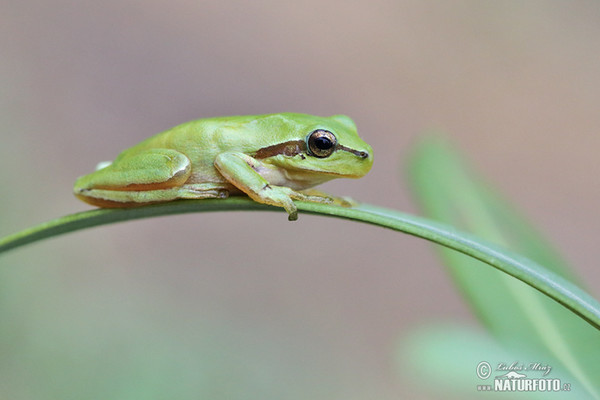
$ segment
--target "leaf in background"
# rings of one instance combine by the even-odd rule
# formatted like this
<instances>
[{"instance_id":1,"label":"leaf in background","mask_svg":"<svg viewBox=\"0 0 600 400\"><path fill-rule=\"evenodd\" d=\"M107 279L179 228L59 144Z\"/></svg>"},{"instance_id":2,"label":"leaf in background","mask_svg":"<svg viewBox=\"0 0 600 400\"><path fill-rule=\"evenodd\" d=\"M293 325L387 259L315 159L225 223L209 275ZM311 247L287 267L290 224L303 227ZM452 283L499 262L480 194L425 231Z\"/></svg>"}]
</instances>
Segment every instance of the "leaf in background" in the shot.
<instances>
[{"instance_id":1,"label":"leaf in background","mask_svg":"<svg viewBox=\"0 0 600 400\"><path fill-rule=\"evenodd\" d=\"M484 379L477 376L478 367L487 363L492 366L502 362L511 363L515 360L521 360L525 357L535 360L535 356L522 351L517 352L508 350L491 337L488 333L471 327L459 326L454 323L445 323L441 322L417 328L403 336L396 351L400 376L408 376L420 382L440 398L448 398L452 395L459 399L481 398L482 394L477 386L488 385L494 386L495 377L504 374L508 371L495 371ZM555 378L560 377L561 385L573 382L574 378L566 371L555 365L547 376L541 371L526 371L527 378ZM584 399L589 398L585 391L573 386L570 391L554 392L550 395L553 400L566 399ZM498 398L508 396L512 398L543 399L549 398L548 392L540 391L538 392L523 392L499 393ZM485 398L494 395L488 391L483 391Z\"/></svg>"},{"instance_id":2,"label":"leaf in background","mask_svg":"<svg viewBox=\"0 0 600 400\"><path fill-rule=\"evenodd\" d=\"M499 341L516 349L525 349L529 353L547 356L559 361L593 397L600 398L599 382L600 370L600 332L584 322L574 314L521 282L497 270L482 267L482 263L451 250L440 248L442 256L454 280L482 322ZM576 281L573 272L567 268L553 249L523 218L467 168L457 154L441 138L432 136L422 140L411 157L409 170L413 190L426 215L508 248L535 261L570 281Z\"/></svg>"}]
</instances>

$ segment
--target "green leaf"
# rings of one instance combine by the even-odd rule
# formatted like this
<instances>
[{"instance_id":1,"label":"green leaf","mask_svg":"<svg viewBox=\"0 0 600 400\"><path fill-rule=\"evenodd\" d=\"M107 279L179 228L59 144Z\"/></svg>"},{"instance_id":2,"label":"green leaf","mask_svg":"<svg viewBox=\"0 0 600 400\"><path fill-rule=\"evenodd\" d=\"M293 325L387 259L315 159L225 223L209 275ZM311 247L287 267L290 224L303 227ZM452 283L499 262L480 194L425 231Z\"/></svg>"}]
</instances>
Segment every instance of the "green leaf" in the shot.
<instances>
[{"instance_id":1,"label":"green leaf","mask_svg":"<svg viewBox=\"0 0 600 400\"><path fill-rule=\"evenodd\" d=\"M480 260L532 286L564 306L596 328L600 330L600 303L584 291L572 283L538 264L493 244L461 232L449 226L426 219L392 210L365 204L352 208L347 208L317 203L297 202L298 209L308 213L335 217L364 222L406 233L437 243ZM188 200L171 202L143 207L126 209L98 209L65 216L0 239L0 253L43 239L86 228L122 221L167 215L196 212L235 210L265 210L283 212L280 208L263 205L244 197L234 197L226 199Z\"/></svg>"},{"instance_id":2,"label":"green leaf","mask_svg":"<svg viewBox=\"0 0 600 400\"><path fill-rule=\"evenodd\" d=\"M441 254L454 280L480 319L495 337L503 343L557 360L596 398L600 398L600 390L597 378L600 374L600 332L592 328L575 315L528 286L496 270L482 267L480 262L452 251L442 250ZM461 158L442 140L436 137L430 137L423 140L416 149L410 163L411 184L418 199L428 216L465 230L526 256L545 266L547 270L543 274L554 274L570 281L575 281L574 274L563 262L550 245L510 206L496 194L464 165Z\"/></svg>"},{"instance_id":3,"label":"green leaf","mask_svg":"<svg viewBox=\"0 0 600 400\"><path fill-rule=\"evenodd\" d=\"M537 399L590 399L585 389L573 384L574 378L559 365L553 365L549 362L541 360L535 355L522 350L515 352L501 345L487 333L477 329L448 323L434 323L434 324L418 328L403 336L396 349L396 364L401 375L410 377L437 394L447 398L452 394L461 399L470 398L482 398L479 388L483 385L495 386L495 378L506 374L509 370L496 370L501 363L507 368L514 365L514 370L524 374L530 379L560 379L560 389L569 384L567 391L549 393L545 391L500 393L497 397ZM549 372L533 369L531 363L537 363L542 367L550 367ZM489 392L484 392L485 396L495 396Z\"/></svg>"}]
</instances>

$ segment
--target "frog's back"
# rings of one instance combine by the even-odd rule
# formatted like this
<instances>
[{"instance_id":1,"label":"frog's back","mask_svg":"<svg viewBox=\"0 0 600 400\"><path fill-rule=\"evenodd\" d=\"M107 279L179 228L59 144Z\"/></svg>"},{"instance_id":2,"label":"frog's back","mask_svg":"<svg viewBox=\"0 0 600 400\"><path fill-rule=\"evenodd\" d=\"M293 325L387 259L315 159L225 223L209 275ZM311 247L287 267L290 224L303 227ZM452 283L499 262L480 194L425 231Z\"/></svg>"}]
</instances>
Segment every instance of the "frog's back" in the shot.
<instances>
[{"instance_id":1,"label":"frog's back","mask_svg":"<svg viewBox=\"0 0 600 400\"><path fill-rule=\"evenodd\" d=\"M275 114L217 117L196 120L181 124L151 137L124 151L115 161L137 154L141 151L153 148L166 148L176 150L188 156L193 162L207 160L223 151L238 151L246 153L251 153L273 143L273 135L281 135L283 131L293 136L294 126L302 119L312 120L314 117L302 114L286 113ZM284 125L289 125L289 129L280 129Z\"/></svg>"},{"instance_id":2,"label":"frog's back","mask_svg":"<svg viewBox=\"0 0 600 400\"><path fill-rule=\"evenodd\" d=\"M209 156L219 152L222 145L219 140L215 140L219 133L225 130L239 130L241 126L255 120L256 116L232 116L228 117L216 117L196 120L184 123L150 137L122 152L115 160L115 162L124 158L135 155L147 149L164 148L176 150L187 155L191 158L195 158L193 153L201 151L204 155Z\"/></svg>"}]
</instances>

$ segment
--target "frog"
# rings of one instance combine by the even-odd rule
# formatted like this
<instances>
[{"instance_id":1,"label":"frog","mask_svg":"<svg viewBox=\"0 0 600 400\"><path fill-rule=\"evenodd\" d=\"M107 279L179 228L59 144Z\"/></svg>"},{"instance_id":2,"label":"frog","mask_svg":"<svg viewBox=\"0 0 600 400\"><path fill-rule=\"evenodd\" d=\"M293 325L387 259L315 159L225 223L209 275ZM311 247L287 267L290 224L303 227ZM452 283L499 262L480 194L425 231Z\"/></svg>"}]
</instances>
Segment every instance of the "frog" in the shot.
<instances>
[{"instance_id":1,"label":"frog","mask_svg":"<svg viewBox=\"0 0 600 400\"><path fill-rule=\"evenodd\" d=\"M103 208L126 208L184 199L221 199L233 195L246 195L256 202L284 208L290 221L298 220L298 211L293 200L324 203L332 203L347 207L357 204L353 200L329 195L313 188L318 185L336 178L361 178L369 172L373 163L373 149L358 136L356 125L350 117L343 115L324 117L298 113L277 113L245 116L211 117L184 123L150 137L123 151L111 162L100 163L95 171L76 180L73 190L76 197L91 205Z\"/></svg>"}]
</instances>

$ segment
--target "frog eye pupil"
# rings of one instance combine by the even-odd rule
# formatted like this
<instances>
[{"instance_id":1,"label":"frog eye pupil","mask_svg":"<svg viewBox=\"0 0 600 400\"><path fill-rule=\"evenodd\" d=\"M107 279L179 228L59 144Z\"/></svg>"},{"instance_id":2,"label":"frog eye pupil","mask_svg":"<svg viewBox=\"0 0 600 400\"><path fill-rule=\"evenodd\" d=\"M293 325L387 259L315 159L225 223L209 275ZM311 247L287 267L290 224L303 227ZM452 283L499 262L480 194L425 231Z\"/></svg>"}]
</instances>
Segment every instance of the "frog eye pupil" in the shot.
<instances>
[{"instance_id":1,"label":"frog eye pupil","mask_svg":"<svg viewBox=\"0 0 600 400\"><path fill-rule=\"evenodd\" d=\"M315 146L320 149L322 150L326 150L332 147L334 145L333 144L329 138L325 137L319 137L315 139Z\"/></svg>"},{"instance_id":2,"label":"frog eye pupil","mask_svg":"<svg viewBox=\"0 0 600 400\"><path fill-rule=\"evenodd\" d=\"M319 158L324 158L330 156L334 152L337 142L335 135L331 132L323 129L312 131L307 138L307 144L309 155Z\"/></svg>"}]
</instances>

